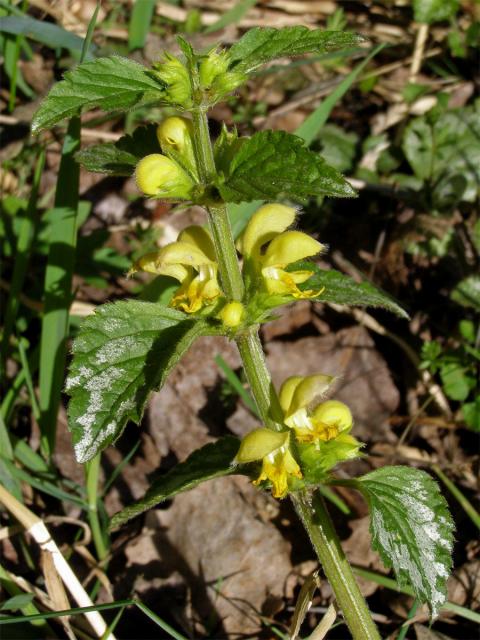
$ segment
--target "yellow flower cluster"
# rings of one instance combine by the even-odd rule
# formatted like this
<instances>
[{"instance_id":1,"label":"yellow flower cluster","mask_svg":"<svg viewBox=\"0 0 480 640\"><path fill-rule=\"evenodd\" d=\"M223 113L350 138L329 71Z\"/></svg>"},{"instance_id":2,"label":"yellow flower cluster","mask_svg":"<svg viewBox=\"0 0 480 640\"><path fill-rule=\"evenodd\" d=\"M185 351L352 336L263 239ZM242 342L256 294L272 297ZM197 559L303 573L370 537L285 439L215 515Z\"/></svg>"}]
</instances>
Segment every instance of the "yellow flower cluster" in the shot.
<instances>
[{"instance_id":1,"label":"yellow flower cluster","mask_svg":"<svg viewBox=\"0 0 480 640\"><path fill-rule=\"evenodd\" d=\"M361 444L349 432L354 424L349 407L338 400L319 401L331 386L333 377L320 374L303 377L295 376L287 379L281 387L279 397L284 416L285 431L276 431L266 428L256 429L243 438L235 462L239 464L261 461L262 465L260 474L253 484L258 484L263 481L269 481L272 487L272 495L277 498L282 498L288 493L290 481L294 478L303 478L300 466L295 458L291 444L292 434L298 443L313 444L320 457L322 453L322 443L334 440L339 444L348 445L356 452Z\"/></svg>"}]
</instances>

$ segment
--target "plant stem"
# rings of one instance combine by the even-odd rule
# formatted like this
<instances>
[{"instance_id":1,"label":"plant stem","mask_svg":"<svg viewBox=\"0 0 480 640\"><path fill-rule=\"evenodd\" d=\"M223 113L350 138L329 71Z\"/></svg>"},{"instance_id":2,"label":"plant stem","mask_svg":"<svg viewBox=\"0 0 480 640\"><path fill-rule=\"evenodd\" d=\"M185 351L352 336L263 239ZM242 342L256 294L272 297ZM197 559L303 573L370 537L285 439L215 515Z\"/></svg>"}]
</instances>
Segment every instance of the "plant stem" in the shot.
<instances>
[{"instance_id":1,"label":"plant stem","mask_svg":"<svg viewBox=\"0 0 480 640\"><path fill-rule=\"evenodd\" d=\"M225 205L207 207L209 222L219 268L220 279L224 292L229 300L234 300L241 301L244 293L244 287L240 269L236 255L233 237L227 214ZM230 250L233 246L233 252Z\"/></svg>"},{"instance_id":2,"label":"plant stem","mask_svg":"<svg viewBox=\"0 0 480 640\"><path fill-rule=\"evenodd\" d=\"M219 268L221 282L227 298L240 301L243 297L244 291L243 281L235 250L234 241L226 210L225 204L220 203L216 205L212 205L207 208L210 226ZM213 151L210 138L206 113L204 108L200 106L192 112L194 131L194 145L198 171L202 182L207 185L211 182L216 173Z\"/></svg>"},{"instance_id":3,"label":"plant stem","mask_svg":"<svg viewBox=\"0 0 480 640\"><path fill-rule=\"evenodd\" d=\"M262 346L258 332L258 328L255 326L250 328L244 333L240 334L236 337L236 341L242 360L245 371L252 393L257 405L262 421L268 426L275 429L279 429L279 423L283 422L283 418L281 409L275 389L271 380L269 371L267 367Z\"/></svg>"},{"instance_id":4,"label":"plant stem","mask_svg":"<svg viewBox=\"0 0 480 640\"><path fill-rule=\"evenodd\" d=\"M344 554L328 513L321 497L316 498L315 505L307 499L305 494L298 493L291 496L295 507L308 533L315 550L335 593L338 603L342 610L354 640L380 640L380 636L372 619L366 603L360 592L351 568ZM279 402L266 362L258 331L258 326L253 326L236 336L236 340L250 387L262 419L270 428L279 429L283 419ZM209 218L223 290L229 300L242 300L244 287L230 223L225 204L220 204L208 209ZM193 110L194 142L199 175L207 186L215 176L216 170L205 110L199 106Z\"/></svg>"},{"instance_id":5,"label":"plant stem","mask_svg":"<svg viewBox=\"0 0 480 640\"><path fill-rule=\"evenodd\" d=\"M85 465L86 485L88 508L88 517L97 557L100 562L106 558L108 552L98 515L98 490L101 454L97 454L92 460Z\"/></svg>"},{"instance_id":6,"label":"plant stem","mask_svg":"<svg viewBox=\"0 0 480 640\"><path fill-rule=\"evenodd\" d=\"M308 534L326 575L334 591L338 603L342 610L344 617L355 640L380 640L380 636L371 615L365 600L360 591L356 581L351 567L344 553L323 499L319 494L310 495L298 492L291 494L292 502Z\"/></svg>"}]
</instances>

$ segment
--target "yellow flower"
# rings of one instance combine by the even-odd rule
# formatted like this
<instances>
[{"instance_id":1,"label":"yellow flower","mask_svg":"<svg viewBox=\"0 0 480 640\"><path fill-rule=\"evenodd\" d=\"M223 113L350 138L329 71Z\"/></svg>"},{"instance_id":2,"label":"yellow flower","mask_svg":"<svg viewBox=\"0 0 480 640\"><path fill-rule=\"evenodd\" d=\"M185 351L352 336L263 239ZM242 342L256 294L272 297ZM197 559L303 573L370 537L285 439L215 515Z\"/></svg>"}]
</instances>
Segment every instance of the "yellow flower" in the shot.
<instances>
[{"instance_id":1,"label":"yellow flower","mask_svg":"<svg viewBox=\"0 0 480 640\"><path fill-rule=\"evenodd\" d=\"M141 159L136 167L135 174L135 179L138 187L144 194L160 198L190 199L194 183L190 177L180 166L177 162L161 154L150 154Z\"/></svg>"},{"instance_id":2,"label":"yellow flower","mask_svg":"<svg viewBox=\"0 0 480 640\"><path fill-rule=\"evenodd\" d=\"M269 481L272 486L272 495L276 498L283 498L288 492L288 482L291 477L302 478L302 474L299 466L291 452L289 443L290 437L289 432L278 432L262 427L251 432L244 437L234 462L239 463L248 463L262 460L262 467L259 477L252 483L257 485L263 481Z\"/></svg>"},{"instance_id":3,"label":"yellow flower","mask_svg":"<svg viewBox=\"0 0 480 640\"><path fill-rule=\"evenodd\" d=\"M195 158L192 139L193 129L191 121L185 118L174 116L165 119L157 128L157 136L163 153L170 156L182 165L195 176L197 175Z\"/></svg>"},{"instance_id":4,"label":"yellow flower","mask_svg":"<svg viewBox=\"0 0 480 640\"><path fill-rule=\"evenodd\" d=\"M287 426L293 429L299 442L319 444L321 441L326 442L336 438L342 433L347 434L353 426L353 419L349 407L338 400L329 400L315 404L324 395L331 385L335 378L321 374L317 374L305 377L295 376L288 379L284 382L280 390L279 398L281 406L284 412L284 421Z\"/></svg>"},{"instance_id":5,"label":"yellow flower","mask_svg":"<svg viewBox=\"0 0 480 640\"><path fill-rule=\"evenodd\" d=\"M292 207L276 204L269 204L261 207L251 218L239 242L238 248L245 258L246 270L251 272L256 276L260 276L267 292L271 294L286 295L296 298L310 298L318 296L323 290L300 290L297 286L309 279L314 272L307 269L292 271L286 271L287 266L296 262L315 255L324 250L324 245L302 232L287 229L295 222L296 210Z\"/></svg>"},{"instance_id":6,"label":"yellow flower","mask_svg":"<svg viewBox=\"0 0 480 640\"><path fill-rule=\"evenodd\" d=\"M138 260L130 271L130 274L140 270L159 275L166 275L176 279L182 284L175 293L170 305L187 313L195 313L199 311L205 306L211 305L222 293L217 280L217 265L215 258L213 243L209 234L203 227L193 225L183 230L178 237L177 241L167 245L159 251L147 254Z\"/></svg>"}]
</instances>

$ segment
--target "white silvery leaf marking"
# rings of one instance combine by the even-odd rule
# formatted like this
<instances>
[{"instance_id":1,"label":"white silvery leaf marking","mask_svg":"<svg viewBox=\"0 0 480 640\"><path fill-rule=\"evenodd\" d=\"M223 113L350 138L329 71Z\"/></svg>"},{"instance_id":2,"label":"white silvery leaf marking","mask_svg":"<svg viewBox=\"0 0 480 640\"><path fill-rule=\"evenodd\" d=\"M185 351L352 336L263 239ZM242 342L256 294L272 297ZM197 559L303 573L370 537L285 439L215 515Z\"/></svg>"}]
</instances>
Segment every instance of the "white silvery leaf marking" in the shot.
<instances>
[{"instance_id":1,"label":"white silvery leaf marking","mask_svg":"<svg viewBox=\"0 0 480 640\"><path fill-rule=\"evenodd\" d=\"M73 435L73 443L76 457L79 462L86 462L118 438L128 421L139 422L150 392L160 387L170 370L197 336L213 332L206 321L195 320L183 313L160 305L141 301L128 300L100 306L83 324L73 347L74 355L66 385L66 391L71 397L69 405L69 427Z\"/></svg>"},{"instance_id":2,"label":"white silvery leaf marking","mask_svg":"<svg viewBox=\"0 0 480 640\"><path fill-rule=\"evenodd\" d=\"M370 506L371 516L372 547L379 552L385 565L393 568L400 584L409 583L420 600L428 603L434 618L446 600L446 582L450 574L454 527L446 502L434 480L426 472L407 467L396 466L382 468L355 480L355 486L364 493Z\"/></svg>"}]
</instances>

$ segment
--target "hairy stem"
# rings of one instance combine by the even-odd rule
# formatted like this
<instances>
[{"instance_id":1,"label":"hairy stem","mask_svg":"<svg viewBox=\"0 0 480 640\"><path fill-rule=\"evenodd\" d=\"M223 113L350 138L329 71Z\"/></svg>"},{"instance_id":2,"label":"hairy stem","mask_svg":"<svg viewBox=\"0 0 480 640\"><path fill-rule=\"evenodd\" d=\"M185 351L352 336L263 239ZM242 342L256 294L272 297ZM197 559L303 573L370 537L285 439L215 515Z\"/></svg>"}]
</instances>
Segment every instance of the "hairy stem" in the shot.
<instances>
[{"instance_id":1,"label":"hairy stem","mask_svg":"<svg viewBox=\"0 0 480 640\"><path fill-rule=\"evenodd\" d=\"M270 374L265 361L265 358L257 327L253 327L244 333L237 336L236 341L242 360L249 384L263 422L268 426L275 429L279 429L279 425L283 420L282 413L276 392L270 377Z\"/></svg>"},{"instance_id":2,"label":"hairy stem","mask_svg":"<svg viewBox=\"0 0 480 640\"><path fill-rule=\"evenodd\" d=\"M291 494L294 506L312 542L314 548L336 595L337 601L342 610L354 640L379 640L380 636L372 619L366 603L359 590L350 566L344 554L330 518L322 499L318 497L314 503L309 501L305 494ZM282 421L282 414L277 395L268 370L258 332L258 327L251 327L246 331L239 334L236 340L250 387L263 421L271 428L279 428ZM244 287L230 223L225 204L220 204L208 209L209 218L223 290L229 300L242 300ZM193 112L194 137L198 169L201 180L208 184L215 176L216 170L205 110L198 106Z\"/></svg>"},{"instance_id":3,"label":"hairy stem","mask_svg":"<svg viewBox=\"0 0 480 640\"><path fill-rule=\"evenodd\" d=\"M240 301L243 297L244 291L243 281L236 254L231 227L224 202L207 208L210 226L216 254L222 286L227 298ZM192 112L194 131L194 145L198 171L202 181L207 185L211 182L215 175L216 170L211 142L210 138L206 113L204 107L198 107Z\"/></svg>"},{"instance_id":4,"label":"hairy stem","mask_svg":"<svg viewBox=\"0 0 480 640\"><path fill-rule=\"evenodd\" d=\"M323 499L318 493L312 497L305 493L298 492L290 495L296 511L304 526L335 594L338 603L342 610L344 617L355 640L380 640L380 636L364 598L360 591L349 563L344 553Z\"/></svg>"}]
</instances>

